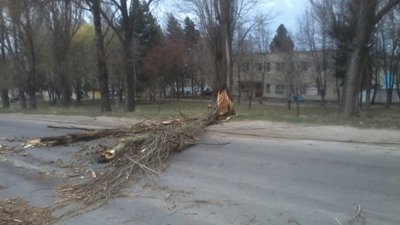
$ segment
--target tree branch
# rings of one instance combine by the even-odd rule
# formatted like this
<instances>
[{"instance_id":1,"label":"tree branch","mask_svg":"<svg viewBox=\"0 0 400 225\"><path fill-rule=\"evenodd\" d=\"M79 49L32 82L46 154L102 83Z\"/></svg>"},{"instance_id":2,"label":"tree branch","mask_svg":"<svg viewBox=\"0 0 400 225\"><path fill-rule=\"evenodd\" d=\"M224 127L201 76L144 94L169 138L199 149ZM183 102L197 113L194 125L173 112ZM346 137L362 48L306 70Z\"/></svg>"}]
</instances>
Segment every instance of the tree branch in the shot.
<instances>
[{"instance_id":1,"label":"tree branch","mask_svg":"<svg viewBox=\"0 0 400 225\"><path fill-rule=\"evenodd\" d=\"M382 19L384 15L390 11L393 7L400 3L400 0L391 0L376 14L374 23L376 24Z\"/></svg>"},{"instance_id":2,"label":"tree branch","mask_svg":"<svg viewBox=\"0 0 400 225\"><path fill-rule=\"evenodd\" d=\"M113 22L104 11L102 8L101 13L101 14L105 20L117 36L121 42L122 41L124 40L122 35L118 32L117 28L115 27ZM116 14L118 10L115 10L115 12L113 12L112 18L115 17L115 13Z\"/></svg>"}]
</instances>

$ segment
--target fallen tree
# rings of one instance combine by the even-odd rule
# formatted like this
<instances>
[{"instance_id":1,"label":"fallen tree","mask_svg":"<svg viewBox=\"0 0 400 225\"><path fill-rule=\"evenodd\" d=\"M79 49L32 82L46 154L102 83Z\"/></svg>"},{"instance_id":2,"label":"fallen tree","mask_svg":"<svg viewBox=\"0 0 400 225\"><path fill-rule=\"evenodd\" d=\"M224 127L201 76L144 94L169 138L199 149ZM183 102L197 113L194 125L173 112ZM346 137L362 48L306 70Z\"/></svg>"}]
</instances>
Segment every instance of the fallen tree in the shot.
<instances>
[{"instance_id":1,"label":"fallen tree","mask_svg":"<svg viewBox=\"0 0 400 225\"><path fill-rule=\"evenodd\" d=\"M72 202L78 202L83 208L100 206L113 197L120 195L122 190L130 183L145 176L157 175L162 168L165 168L167 158L173 153L182 151L187 147L196 143L204 131L207 126L214 124L234 114L233 105L232 101L228 98L226 90L219 92L217 105L210 110L205 114L196 118L181 118L160 122L156 122L144 121L135 125L129 129L111 129L70 134L64 136L41 138L26 142L26 146L50 146L70 144L74 142L92 140L111 136L119 138L117 145L109 149L103 151L98 155L96 161L109 164L100 171L92 171L92 177L88 179L72 179L57 188L58 193L62 196L63 200L62 204L68 204ZM79 211L73 210L72 213L76 213Z\"/></svg>"}]
</instances>

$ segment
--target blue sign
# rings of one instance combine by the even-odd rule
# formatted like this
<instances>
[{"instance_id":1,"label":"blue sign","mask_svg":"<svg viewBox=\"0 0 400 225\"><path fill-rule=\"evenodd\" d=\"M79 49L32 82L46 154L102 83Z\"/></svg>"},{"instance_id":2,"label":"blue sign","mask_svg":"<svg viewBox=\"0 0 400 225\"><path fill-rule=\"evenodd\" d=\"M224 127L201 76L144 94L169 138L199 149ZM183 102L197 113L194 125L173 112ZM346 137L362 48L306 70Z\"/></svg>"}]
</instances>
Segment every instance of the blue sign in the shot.
<instances>
[{"instance_id":1,"label":"blue sign","mask_svg":"<svg viewBox=\"0 0 400 225\"><path fill-rule=\"evenodd\" d=\"M385 87L386 89L393 88L394 86L394 78L393 74L389 73L388 73L386 74L385 75Z\"/></svg>"}]
</instances>

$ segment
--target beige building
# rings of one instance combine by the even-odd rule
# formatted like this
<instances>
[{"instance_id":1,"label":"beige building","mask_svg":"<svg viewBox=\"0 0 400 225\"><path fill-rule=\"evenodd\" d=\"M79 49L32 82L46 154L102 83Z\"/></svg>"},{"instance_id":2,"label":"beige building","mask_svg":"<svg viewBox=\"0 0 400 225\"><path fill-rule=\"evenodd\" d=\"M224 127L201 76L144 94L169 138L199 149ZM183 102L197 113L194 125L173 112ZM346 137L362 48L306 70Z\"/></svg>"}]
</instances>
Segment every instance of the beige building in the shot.
<instances>
[{"instance_id":1,"label":"beige building","mask_svg":"<svg viewBox=\"0 0 400 225\"><path fill-rule=\"evenodd\" d=\"M325 98L328 101L337 101L337 85L334 73L332 53L328 54L327 59L326 68L322 68L322 58L322 52L315 53L307 51L297 51L290 54L286 53L278 53L254 54L243 56L237 60L238 64L234 65L234 78L233 93L236 97L240 94L243 99L247 98L252 92L254 97L268 99L287 99L290 94L292 96L297 94L304 96L304 100L321 100L320 92L317 84L318 79L326 81Z\"/></svg>"}]
</instances>

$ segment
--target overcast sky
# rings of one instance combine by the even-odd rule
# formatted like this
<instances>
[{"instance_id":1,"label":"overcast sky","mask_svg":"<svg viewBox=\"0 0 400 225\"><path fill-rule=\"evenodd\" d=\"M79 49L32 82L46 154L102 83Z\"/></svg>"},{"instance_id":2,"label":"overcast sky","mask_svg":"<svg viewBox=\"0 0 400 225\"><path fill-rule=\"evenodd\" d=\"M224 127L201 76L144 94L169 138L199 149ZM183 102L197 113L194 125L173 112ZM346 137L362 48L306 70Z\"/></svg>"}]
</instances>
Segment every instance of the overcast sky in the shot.
<instances>
[{"instance_id":1,"label":"overcast sky","mask_svg":"<svg viewBox=\"0 0 400 225\"><path fill-rule=\"evenodd\" d=\"M293 34L297 32L297 19L302 13L305 9L308 2L308 0L260 0L260 6L258 6L259 11L268 11L272 9L276 16L270 27L274 33L280 24L284 24L287 29ZM154 11L160 22L164 27L166 13L174 13L179 18L179 11L176 5L177 0L162 0Z\"/></svg>"},{"instance_id":2,"label":"overcast sky","mask_svg":"<svg viewBox=\"0 0 400 225\"><path fill-rule=\"evenodd\" d=\"M280 24L284 24L287 29L292 33L296 33L297 31L297 19L304 11L308 3L308 0L272 0L267 3L262 5L266 8L272 8L275 12L276 13L276 17L271 25L271 28L274 32Z\"/></svg>"}]
</instances>

